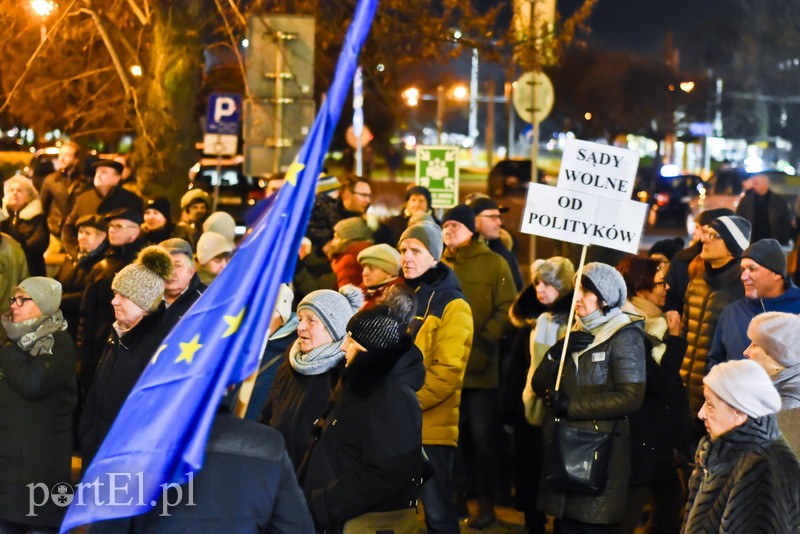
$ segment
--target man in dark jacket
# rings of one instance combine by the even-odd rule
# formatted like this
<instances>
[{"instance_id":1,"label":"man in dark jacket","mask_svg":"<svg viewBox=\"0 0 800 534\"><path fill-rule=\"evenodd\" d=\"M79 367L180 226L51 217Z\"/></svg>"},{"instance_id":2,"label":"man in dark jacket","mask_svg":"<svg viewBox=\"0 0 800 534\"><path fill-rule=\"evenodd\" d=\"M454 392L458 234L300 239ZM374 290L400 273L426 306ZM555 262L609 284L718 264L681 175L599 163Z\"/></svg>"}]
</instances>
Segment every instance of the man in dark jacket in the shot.
<instances>
[{"instance_id":1,"label":"man in dark jacket","mask_svg":"<svg viewBox=\"0 0 800 534\"><path fill-rule=\"evenodd\" d=\"M459 434L462 438L459 443L465 471L479 499L478 514L467 521L471 528L483 529L495 522L494 503L498 492L497 467L497 436L499 428L497 409L498 402L499 344L510 327L508 312L516 294L509 266L503 258L490 250L477 233L473 209L463 204L450 209L443 218L443 239L446 247L442 259L456 274L472 311L473 325L473 342L465 373L461 400Z\"/></svg>"},{"instance_id":2,"label":"man in dark jacket","mask_svg":"<svg viewBox=\"0 0 800 534\"><path fill-rule=\"evenodd\" d=\"M751 344L746 332L752 318L759 314L770 311L778 311L796 314L800 313L800 289L793 285L788 277L786 257L779 243L773 239L762 239L744 250L740 264L742 269L741 278L744 287L745 297L729 304L721 313L709 353L707 365L708 369L725 361L745 358L744 351Z\"/></svg>"},{"instance_id":3,"label":"man in dark jacket","mask_svg":"<svg viewBox=\"0 0 800 534\"><path fill-rule=\"evenodd\" d=\"M749 179L751 183L751 190L741 200L736 210L736 214L748 220L752 226L752 242L767 238L774 238L782 245L787 245L792 234L790 209L786 201L778 195L771 191L769 187L770 183L769 178L766 174L755 174Z\"/></svg>"},{"instance_id":4,"label":"man in dark jacket","mask_svg":"<svg viewBox=\"0 0 800 534\"><path fill-rule=\"evenodd\" d=\"M40 192L40 198L43 210L47 218L47 224L50 234L60 242L64 220L72 210L77 197L82 193L90 189L92 184L81 173L79 164L80 149L79 145L69 140L60 147L58 157L58 170L45 177Z\"/></svg>"},{"instance_id":5,"label":"man in dark jacket","mask_svg":"<svg viewBox=\"0 0 800 534\"><path fill-rule=\"evenodd\" d=\"M177 238L171 238L159 243L171 256L173 267L173 275L166 281L164 295L166 307L164 318L168 332L178 322L205 290L207 286L201 282L196 272L191 245L187 241Z\"/></svg>"},{"instance_id":6,"label":"man in dark jacket","mask_svg":"<svg viewBox=\"0 0 800 534\"><path fill-rule=\"evenodd\" d=\"M118 186L124 166L117 161L100 159L92 165L95 169L94 188L82 193L76 198L74 206L65 220L61 235L64 249L68 252L74 252L77 247L77 234L76 221L85 215L92 214L99 214L104 215L121 208L126 208L139 212L140 218L143 211L143 201L139 196Z\"/></svg>"},{"instance_id":7,"label":"man in dark jacket","mask_svg":"<svg viewBox=\"0 0 800 534\"><path fill-rule=\"evenodd\" d=\"M453 502L452 471L458 436L459 411L464 373L472 344L473 330L472 313L453 270L440 261L443 245L441 230L436 224L424 222L410 225L401 236L398 245L401 255L401 266L406 283L415 292L417 313L409 328L414 344L422 353L426 373L425 382L417 394L422 412L422 443L436 474L419 492L426 511L425 516L428 533L458 533L459 527Z\"/></svg>"},{"instance_id":8,"label":"man in dark jacket","mask_svg":"<svg viewBox=\"0 0 800 534\"><path fill-rule=\"evenodd\" d=\"M114 277L112 281L114 320L111 335L104 346L94 379L88 393L85 407L80 425L80 439L84 469L88 466L98 450L128 395L168 332L164 329L161 315L164 309L163 298L165 280L172 275L172 264L169 255L159 246L151 246L143 250L135 262L125 267Z\"/></svg>"},{"instance_id":9,"label":"man in dark jacket","mask_svg":"<svg viewBox=\"0 0 800 534\"><path fill-rule=\"evenodd\" d=\"M469 205L475 216L475 227L482 240L488 245L489 249L503 257L509 266L517 293L523 289L523 281L516 255L505 246L500 238L502 227L502 214L508 212L509 208L499 206L492 198L478 197L470 201Z\"/></svg>"},{"instance_id":10,"label":"man in dark jacket","mask_svg":"<svg viewBox=\"0 0 800 534\"><path fill-rule=\"evenodd\" d=\"M314 526L304 497L299 487L281 435L270 427L235 417L221 407L212 425L205 451L204 464L201 470L188 482L176 489L168 488L150 512L140 516L96 523L89 527L88 534L116 534L122 532L138 532L159 533L212 531L222 533L251 532L285 534L310 534L314 532Z\"/></svg>"},{"instance_id":11,"label":"man in dark jacket","mask_svg":"<svg viewBox=\"0 0 800 534\"><path fill-rule=\"evenodd\" d=\"M371 203L372 195L370 182L365 178L354 176L348 176L342 179L338 199L324 194L317 195L310 218L306 235L310 238L317 252L321 252L324 245L333 238L333 228L338 221L353 217L364 217Z\"/></svg>"},{"instance_id":12,"label":"man in dark jacket","mask_svg":"<svg viewBox=\"0 0 800 534\"><path fill-rule=\"evenodd\" d=\"M703 246L700 255L705 264L705 272L691 280L686 292L684 311L681 318L681 335L687 339L688 346L681 370L681 377L688 391L691 411L696 414L703 402L703 387L702 380L706 373L707 357L720 315L725 306L745 295L740 279L739 259L745 248L749 247L750 225L746 219L738 216L723 216L712 221L702 237ZM703 431L698 420L697 431Z\"/></svg>"},{"instance_id":13,"label":"man in dark jacket","mask_svg":"<svg viewBox=\"0 0 800 534\"><path fill-rule=\"evenodd\" d=\"M102 260L108 247L107 236L107 223L102 216L94 214L85 216L78 220L76 225L78 230L78 250L76 254L70 254L61 265L55 277L62 285L62 296L61 309L68 324L68 331L74 341L77 341L77 337L80 318L80 306L83 294L93 267Z\"/></svg>"},{"instance_id":14,"label":"man in dark jacket","mask_svg":"<svg viewBox=\"0 0 800 534\"><path fill-rule=\"evenodd\" d=\"M78 330L78 374L79 384L83 391L87 391L111 329L113 313L111 302L113 298L112 282L116 274L127 265L132 263L143 246L140 225L142 221L141 213L131 210L120 209L107 215L109 247L103 259L94 266L89 276L81 299L80 310L80 322Z\"/></svg>"}]
</instances>

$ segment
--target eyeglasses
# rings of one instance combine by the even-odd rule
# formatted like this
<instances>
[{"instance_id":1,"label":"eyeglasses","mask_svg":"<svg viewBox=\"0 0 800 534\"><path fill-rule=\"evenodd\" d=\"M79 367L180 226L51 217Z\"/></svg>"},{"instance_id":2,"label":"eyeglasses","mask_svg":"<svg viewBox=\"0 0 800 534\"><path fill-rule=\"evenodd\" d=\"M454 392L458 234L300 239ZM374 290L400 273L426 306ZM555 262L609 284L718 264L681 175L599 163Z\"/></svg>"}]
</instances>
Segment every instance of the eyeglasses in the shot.
<instances>
[{"instance_id":1,"label":"eyeglasses","mask_svg":"<svg viewBox=\"0 0 800 534\"><path fill-rule=\"evenodd\" d=\"M372 194L370 193L364 193L360 192L352 191L353 194L364 198L372 198Z\"/></svg>"},{"instance_id":2,"label":"eyeglasses","mask_svg":"<svg viewBox=\"0 0 800 534\"><path fill-rule=\"evenodd\" d=\"M129 229L136 228L139 226L133 225L127 225L116 223L112 223L108 225L108 228L113 229Z\"/></svg>"},{"instance_id":3,"label":"eyeglasses","mask_svg":"<svg viewBox=\"0 0 800 534\"><path fill-rule=\"evenodd\" d=\"M705 228L703 232L703 237L707 239L709 241L714 241L720 238L719 234L713 230L709 228Z\"/></svg>"},{"instance_id":4,"label":"eyeglasses","mask_svg":"<svg viewBox=\"0 0 800 534\"><path fill-rule=\"evenodd\" d=\"M654 285L657 286L664 286L668 283L664 280L661 281L655 282L654 281Z\"/></svg>"},{"instance_id":5,"label":"eyeglasses","mask_svg":"<svg viewBox=\"0 0 800 534\"><path fill-rule=\"evenodd\" d=\"M29 297L24 297L18 296L20 297L10 297L9 300L10 305L14 305L15 304L20 307L24 305L25 302L29 301L33 301L33 299Z\"/></svg>"},{"instance_id":6,"label":"eyeglasses","mask_svg":"<svg viewBox=\"0 0 800 534\"><path fill-rule=\"evenodd\" d=\"M480 217L495 220L499 220L502 218L501 215L493 214L489 214L491 215L478 215L475 217Z\"/></svg>"}]
</instances>

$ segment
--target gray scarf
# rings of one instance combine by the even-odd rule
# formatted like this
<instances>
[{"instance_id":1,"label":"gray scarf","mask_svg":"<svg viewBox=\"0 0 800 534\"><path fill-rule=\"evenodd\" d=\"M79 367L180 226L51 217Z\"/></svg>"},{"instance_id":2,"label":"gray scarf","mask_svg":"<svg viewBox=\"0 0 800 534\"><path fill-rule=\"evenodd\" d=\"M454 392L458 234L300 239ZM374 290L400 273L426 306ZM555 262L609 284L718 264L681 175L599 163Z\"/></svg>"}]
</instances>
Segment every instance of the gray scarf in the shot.
<instances>
[{"instance_id":1,"label":"gray scarf","mask_svg":"<svg viewBox=\"0 0 800 534\"><path fill-rule=\"evenodd\" d=\"M295 371L303 375L318 375L326 372L333 368L344 358L345 354L341 347L344 340L335 340L331 343L316 348L307 353L303 353L300 348L300 341L298 338L291 347L289 354L289 362Z\"/></svg>"},{"instance_id":2,"label":"gray scarf","mask_svg":"<svg viewBox=\"0 0 800 534\"><path fill-rule=\"evenodd\" d=\"M53 334L67 329L67 323L63 316L61 310L57 310L52 316L38 317L17 323L13 322L10 313L3 316L0 320L8 335L9 339L16 342L20 349L34 356L41 354L52 354L52 348L54 344Z\"/></svg>"}]
</instances>

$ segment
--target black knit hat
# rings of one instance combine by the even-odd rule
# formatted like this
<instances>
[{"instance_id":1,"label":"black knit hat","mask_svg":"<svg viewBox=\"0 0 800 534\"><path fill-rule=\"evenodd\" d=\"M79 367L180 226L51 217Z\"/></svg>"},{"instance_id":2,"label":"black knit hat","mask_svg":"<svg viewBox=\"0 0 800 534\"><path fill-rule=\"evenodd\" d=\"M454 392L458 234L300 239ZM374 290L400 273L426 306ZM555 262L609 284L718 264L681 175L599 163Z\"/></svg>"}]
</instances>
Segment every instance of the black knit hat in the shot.
<instances>
[{"instance_id":1,"label":"black knit hat","mask_svg":"<svg viewBox=\"0 0 800 534\"><path fill-rule=\"evenodd\" d=\"M748 247L742 254L741 258L748 258L752 260L756 263L780 275L787 280L787 259L778 241L774 239L761 239Z\"/></svg>"},{"instance_id":2,"label":"black knit hat","mask_svg":"<svg viewBox=\"0 0 800 534\"><path fill-rule=\"evenodd\" d=\"M396 286L388 291L383 301L373 308L362 311L352 316L347 325L347 334L355 341L369 351L384 350L398 344L405 334L416 308L414 298L407 292Z\"/></svg>"},{"instance_id":3,"label":"black knit hat","mask_svg":"<svg viewBox=\"0 0 800 534\"><path fill-rule=\"evenodd\" d=\"M427 204L428 209L431 209L432 199L431 192L426 188L422 186L417 185L409 188L406 192L405 197L405 202L409 202L408 201L412 195L421 195L426 198Z\"/></svg>"},{"instance_id":4,"label":"black knit hat","mask_svg":"<svg viewBox=\"0 0 800 534\"><path fill-rule=\"evenodd\" d=\"M163 197L158 197L154 198L148 199L145 205L145 210L152 209L157 211L161 213L168 222L171 221L171 205L168 199Z\"/></svg>"},{"instance_id":5,"label":"black knit hat","mask_svg":"<svg viewBox=\"0 0 800 534\"><path fill-rule=\"evenodd\" d=\"M476 226L475 215L471 207L465 204L460 204L447 211L442 219L442 224L443 224L449 221L455 221L463 224L472 234L476 233Z\"/></svg>"}]
</instances>

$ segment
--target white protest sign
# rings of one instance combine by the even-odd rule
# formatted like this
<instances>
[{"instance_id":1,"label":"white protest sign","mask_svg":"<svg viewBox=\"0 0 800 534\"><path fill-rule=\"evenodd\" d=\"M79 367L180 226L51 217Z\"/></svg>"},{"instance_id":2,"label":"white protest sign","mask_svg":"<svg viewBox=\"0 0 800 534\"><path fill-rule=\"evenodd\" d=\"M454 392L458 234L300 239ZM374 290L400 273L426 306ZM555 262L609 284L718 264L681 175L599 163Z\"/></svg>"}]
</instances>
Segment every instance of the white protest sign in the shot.
<instances>
[{"instance_id":1,"label":"white protest sign","mask_svg":"<svg viewBox=\"0 0 800 534\"><path fill-rule=\"evenodd\" d=\"M558 188L587 193L608 198L627 200L631 198L639 160L638 154L631 150L574 139L570 139L566 143L563 154L557 184Z\"/></svg>"},{"instance_id":2,"label":"white protest sign","mask_svg":"<svg viewBox=\"0 0 800 534\"><path fill-rule=\"evenodd\" d=\"M648 204L630 200L614 200L580 192L567 190L542 184L530 183L528 191L528 195L523 215L521 227L522 232L585 245L598 245L634 254L638 252L638 247L642 236Z\"/></svg>"}]
</instances>

